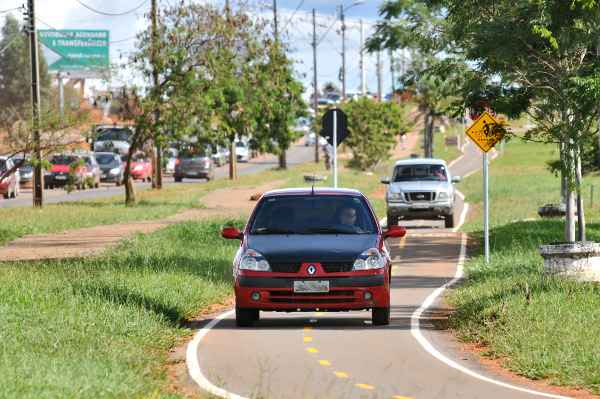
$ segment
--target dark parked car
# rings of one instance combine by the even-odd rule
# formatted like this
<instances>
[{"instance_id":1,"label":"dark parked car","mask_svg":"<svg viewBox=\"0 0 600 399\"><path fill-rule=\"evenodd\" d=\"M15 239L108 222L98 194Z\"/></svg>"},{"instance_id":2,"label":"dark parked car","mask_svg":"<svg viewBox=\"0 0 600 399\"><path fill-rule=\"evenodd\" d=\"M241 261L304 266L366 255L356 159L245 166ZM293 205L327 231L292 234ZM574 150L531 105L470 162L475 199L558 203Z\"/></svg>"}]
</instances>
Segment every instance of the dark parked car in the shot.
<instances>
[{"instance_id":1,"label":"dark parked car","mask_svg":"<svg viewBox=\"0 0 600 399\"><path fill-rule=\"evenodd\" d=\"M33 183L33 167L29 161L20 156L13 158L13 162L17 165L19 165L20 183L21 188L31 187Z\"/></svg>"},{"instance_id":2,"label":"dark parked car","mask_svg":"<svg viewBox=\"0 0 600 399\"><path fill-rule=\"evenodd\" d=\"M101 182L115 183L118 187L122 183L124 174L124 165L121 158L119 154L108 152L96 152L95 155L101 171Z\"/></svg>"},{"instance_id":3,"label":"dark parked car","mask_svg":"<svg viewBox=\"0 0 600 399\"><path fill-rule=\"evenodd\" d=\"M214 179L214 164L210 156L187 156L185 157L180 157L176 162L174 177L175 182L181 182L185 178L203 178L207 180L211 180Z\"/></svg>"},{"instance_id":4,"label":"dark parked car","mask_svg":"<svg viewBox=\"0 0 600 399\"><path fill-rule=\"evenodd\" d=\"M259 320L260 311L342 311L371 309L373 325L384 325L390 322L390 294L391 260L384 240L389 237L403 237L407 231L401 226L391 226L383 232L366 197L356 190L325 189L296 189L276 190L263 194L243 231L230 227L223 228L222 237L241 240L241 245L234 259L233 264L236 311L236 321L239 326L247 326Z\"/></svg>"}]
</instances>

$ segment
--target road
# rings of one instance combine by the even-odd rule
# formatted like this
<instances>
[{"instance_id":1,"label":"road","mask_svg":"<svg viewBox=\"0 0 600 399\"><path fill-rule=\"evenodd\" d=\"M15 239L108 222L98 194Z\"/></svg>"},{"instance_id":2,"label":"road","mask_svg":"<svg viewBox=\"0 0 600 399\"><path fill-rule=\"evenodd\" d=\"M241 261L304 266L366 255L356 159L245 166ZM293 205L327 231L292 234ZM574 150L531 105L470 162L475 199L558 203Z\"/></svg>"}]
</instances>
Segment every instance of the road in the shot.
<instances>
[{"instance_id":1,"label":"road","mask_svg":"<svg viewBox=\"0 0 600 399\"><path fill-rule=\"evenodd\" d=\"M124 187L117 187L113 184L102 184L100 188L81 191L75 191L68 195L63 189L49 190L45 190L45 203L73 202L76 201L109 197L124 194ZM268 155L254 159L247 163L238 163L238 172L240 176L257 173L277 166L278 162L276 157L272 155ZM306 162L314 159L314 147L306 147L301 144L295 144L288 152L288 164L292 165ZM0 208L8 208L32 205L32 189L23 189L19 197L15 199L5 200L0 200ZM164 184L167 186L175 184L198 183L204 180L184 179L183 183L175 183L172 177L164 176ZM228 164L216 169L215 178L226 178L228 175ZM152 184L137 182L136 189L141 190L145 190L150 188Z\"/></svg>"},{"instance_id":2,"label":"road","mask_svg":"<svg viewBox=\"0 0 600 399\"><path fill-rule=\"evenodd\" d=\"M461 233L444 229L442 224L424 222L410 227L406 239L388 241L393 261L391 296L391 325L372 327L369 312L327 313L314 312L285 314L261 311L261 321L251 328L236 328L232 312L227 312L212 320L199 331L188 347L187 358L188 371L198 385L218 396L237 398L441 398L533 398L536 393L519 390L501 377L488 373L472 355L465 353L443 327L447 312L439 302L430 298L442 286L455 278L458 264L464 254L466 241ZM465 175L481 168L481 156L473 147L467 146L464 157L451 166L455 175ZM433 305L425 310L421 305L427 300Z\"/></svg>"}]
</instances>

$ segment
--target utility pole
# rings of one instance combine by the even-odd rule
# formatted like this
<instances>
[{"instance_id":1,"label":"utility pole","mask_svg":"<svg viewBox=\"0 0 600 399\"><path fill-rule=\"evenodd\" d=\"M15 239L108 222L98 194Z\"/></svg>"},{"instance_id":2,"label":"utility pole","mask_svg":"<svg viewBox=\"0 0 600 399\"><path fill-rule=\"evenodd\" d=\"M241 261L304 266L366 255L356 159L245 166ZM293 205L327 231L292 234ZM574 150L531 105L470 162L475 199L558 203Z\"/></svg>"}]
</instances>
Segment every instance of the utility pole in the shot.
<instances>
[{"instance_id":1,"label":"utility pole","mask_svg":"<svg viewBox=\"0 0 600 399\"><path fill-rule=\"evenodd\" d=\"M33 126L33 137L34 157L36 160L34 171L33 206L41 208L43 205L43 180L40 137L40 98L39 75L38 43L37 38L35 8L35 0L28 0L28 5L26 25L27 25L30 42L31 76L31 92L32 104Z\"/></svg>"},{"instance_id":2,"label":"utility pole","mask_svg":"<svg viewBox=\"0 0 600 399\"><path fill-rule=\"evenodd\" d=\"M376 65L377 71L377 83L378 101L382 101L383 90L382 83L382 71L381 56L381 52L377 50L377 67Z\"/></svg>"},{"instance_id":3,"label":"utility pole","mask_svg":"<svg viewBox=\"0 0 600 399\"><path fill-rule=\"evenodd\" d=\"M361 93L363 97L367 95L366 80L366 67L364 57L364 24L362 18L360 21L360 58L361 80Z\"/></svg>"},{"instance_id":4,"label":"utility pole","mask_svg":"<svg viewBox=\"0 0 600 399\"><path fill-rule=\"evenodd\" d=\"M317 44L316 25L316 11L313 7L312 13L313 33L313 39L312 43L313 51L313 103L314 117L316 122L318 116L318 95L317 54L317 50L318 42ZM319 164L319 138L318 125L315 123L313 123L315 138L315 163Z\"/></svg>"},{"instance_id":5,"label":"utility pole","mask_svg":"<svg viewBox=\"0 0 600 399\"><path fill-rule=\"evenodd\" d=\"M390 65L391 79L392 95L395 95L396 88L395 83L395 67L394 54L392 49L389 50Z\"/></svg>"},{"instance_id":6,"label":"utility pole","mask_svg":"<svg viewBox=\"0 0 600 399\"><path fill-rule=\"evenodd\" d=\"M235 134L230 138L229 149L230 152L229 157L229 180L237 180L237 158L235 140ZM228 25L230 24L230 15L231 11L230 4L230 0L225 0L225 7L224 11L226 16L226 20Z\"/></svg>"},{"instance_id":7,"label":"utility pole","mask_svg":"<svg viewBox=\"0 0 600 399\"><path fill-rule=\"evenodd\" d=\"M346 99L346 46L345 33L346 29L345 18L344 8L343 3L340 7L341 30L342 38L342 98L344 102Z\"/></svg>"},{"instance_id":8,"label":"utility pole","mask_svg":"<svg viewBox=\"0 0 600 399\"><path fill-rule=\"evenodd\" d=\"M151 16L152 38L152 64L153 68L152 73L154 89L157 90L159 83L159 73L157 67L157 59L156 61L157 53L158 40L157 17L157 0L151 0ZM154 110L155 128L154 140L156 149L155 164L155 180L153 183L153 188L162 189L162 150L160 140L160 131L159 127L160 111L158 107Z\"/></svg>"},{"instance_id":9,"label":"utility pole","mask_svg":"<svg viewBox=\"0 0 600 399\"><path fill-rule=\"evenodd\" d=\"M275 40L278 41L279 41L278 22L277 2L277 0L273 0L273 4L274 22L274 32Z\"/></svg>"},{"instance_id":10,"label":"utility pole","mask_svg":"<svg viewBox=\"0 0 600 399\"><path fill-rule=\"evenodd\" d=\"M278 19L277 0L273 0L274 25L274 37L276 46L278 46L280 40L279 38ZM279 165L280 169L287 169L287 157L286 150L280 148L281 152L279 155Z\"/></svg>"}]
</instances>

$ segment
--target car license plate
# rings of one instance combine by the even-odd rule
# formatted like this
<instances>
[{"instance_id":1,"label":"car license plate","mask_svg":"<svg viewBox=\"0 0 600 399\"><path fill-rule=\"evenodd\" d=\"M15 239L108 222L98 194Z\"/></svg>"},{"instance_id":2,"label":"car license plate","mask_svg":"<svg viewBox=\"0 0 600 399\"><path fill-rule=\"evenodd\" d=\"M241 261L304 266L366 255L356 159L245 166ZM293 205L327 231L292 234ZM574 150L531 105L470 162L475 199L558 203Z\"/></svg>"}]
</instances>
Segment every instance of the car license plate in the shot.
<instances>
[{"instance_id":1,"label":"car license plate","mask_svg":"<svg viewBox=\"0 0 600 399\"><path fill-rule=\"evenodd\" d=\"M54 178L57 180L65 180L68 178L65 176L55 176Z\"/></svg>"},{"instance_id":2,"label":"car license plate","mask_svg":"<svg viewBox=\"0 0 600 399\"><path fill-rule=\"evenodd\" d=\"M411 206L415 209L427 209L431 207L429 204L414 204Z\"/></svg>"},{"instance_id":3,"label":"car license plate","mask_svg":"<svg viewBox=\"0 0 600 399\"><path fill-rule=\"evenodd\" d=\"M325 293L329 292L329 281L325 280L307 280L303 281L294 281L294 292L299 293Z\"/></svg>"}]
</instances>

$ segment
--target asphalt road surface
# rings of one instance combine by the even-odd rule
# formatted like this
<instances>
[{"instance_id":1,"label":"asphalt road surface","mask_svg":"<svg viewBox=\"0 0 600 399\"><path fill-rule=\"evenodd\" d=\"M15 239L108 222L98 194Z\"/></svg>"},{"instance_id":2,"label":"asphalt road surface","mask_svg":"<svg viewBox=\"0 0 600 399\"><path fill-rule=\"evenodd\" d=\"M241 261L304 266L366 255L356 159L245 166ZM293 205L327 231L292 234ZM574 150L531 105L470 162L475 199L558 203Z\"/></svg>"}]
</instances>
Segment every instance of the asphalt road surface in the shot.
<instances>
[{"instance_id":1,"label":"asphalt road surface","mask_svg":"<svg viewBox=\"0 0 600 399\"><path fill-rule=\"evenodd\" d=\"M188 370L194 380L204 389L218 396L237 398L464 398L536 398L536 392L518 390L502 377L491 374L471 355L462 351L457 343L444 328L445 311L437 299L431 302L430 295L455 278L465 243L462 233L444 229L442 223L422 221L409 226L407 238L388 241L393 261L391 297L391 322L389 326L371 326L370 312L325 313L321 312L287 314L261 311L261 320L251 328L236 328L232 312L226 313L208 323L196 336L188 348L187 357ZM454 175L467 175L481 167L481 156L474 146L467 145L464 158L452 165ZM425 309L421 306L426 300L432 305Z\"/></svg>"},{"instance_id":2,"label":"asphalt road surface","mask_svg":"<svg viewBox=\"0 0 600 399\"><path fill-rule=\"evenodd\" d=\"M106 184L102 183L100 188L80 191L74 191L68 195L64 189L44 190L45 199L45 203L71 202L83 200L110 197L124 194L124 187L117 187L113 184ZM276 167L278 163L276 156L267 156L254 159L247 163L238 163L238 173L240 176L259 172ZM301 144L296 144L287 152L288 164L292 165L306 162L314 159L314 147L306 147ZM0 208L6 208L32 205L32 189L23 189L17 199L0 199ZM172 177L165 176L163 181L166 186L176 184L197 183L204 180L192 179L185 179L180 183L175 183ZM225 165L216 169L215 178L227 178L229 171L229 166ZM136 189L141 190L149 189L152 184L139 182L136 185Z\"/></svg>"}]
</instances>

